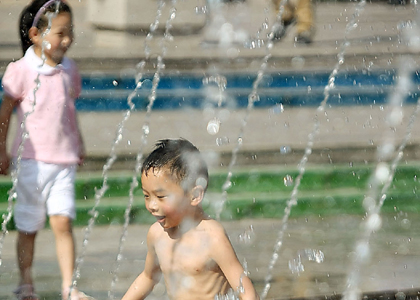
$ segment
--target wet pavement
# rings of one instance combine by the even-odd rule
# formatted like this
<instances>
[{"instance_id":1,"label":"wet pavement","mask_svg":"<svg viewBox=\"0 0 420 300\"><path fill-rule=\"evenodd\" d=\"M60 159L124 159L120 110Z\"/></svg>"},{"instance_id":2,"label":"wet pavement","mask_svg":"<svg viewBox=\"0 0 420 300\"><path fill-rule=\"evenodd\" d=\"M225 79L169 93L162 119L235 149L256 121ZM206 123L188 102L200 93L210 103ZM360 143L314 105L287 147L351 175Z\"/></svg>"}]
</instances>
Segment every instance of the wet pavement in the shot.
<instances>
[{"instance_id":1,"label":"wet pavement","mask_svg":"<svg viewBox=\"0 0 420 300\"><path fill-rule=\"evenodd\" d=\"M273 269L273 281L267 299L308 298L340 294L345 290L347 274L351 268L351 259L360 233L358 228L362 221L361 216L343 216L321 218L314 216L291 219L285 232L279 258ZM360 287L363 292L403 291L418 288L418 270L420 265L419 215L400 212L383 216L383 227L372 235L370 243L370 258L362 268L360 273L361 279ZM98 226L93 229L81 269L78 287L98 299L109 299L107 294L111 289L117 300L124 293L136 276L143 268L146 250L145 239L148 225L129 225L127 239L124 245L123 256L116 274L116 259L122 227L114 224L109 226ZM246 263L257 290L261 294L268 267L281 226L281 220L252 220L223 222L241 262ZM50 230L43 230L37 239L36 258L34 266L35 282L39 294L47 299L58 299L59 272L55 257L55 250L51 241L53 237ZM14 248L15 232L11 232L7 237L4 250L2 271L0 277L0 300L13 299L10 292L15 286L18 276L16 270ZM164 290L159 284L149 299L165 299L161 294ZM297 272L297 268L289 268L289 262L297 261L300 253L303 270ZM76 228L75 233L80 251L83 232L83 228ZM318 255L318 262L309 259L310 255L302 255L305 251L324 255ZM114 286L113 279L118 278Z\"/></svg>"},{"instance_id":2,"label":"wet pavement","mask_svg":"<svg viewBox=\"0 0 420 300\"><path fill-rule=\"evenodd\" d=\"M343 215L321 219L313 216L290 220L279 259L273 272L274 281L268 299L340 294L344 289L361 217ZM386 122L387 110L377 106L328 108L326 117L320 118L320 131L314 142L314 151L308 162L339 163L374 161L377 146L394 134L397 142L402 140L413 106L404 106L404 117L400 127L390 130ZM370 261L362 271L361 289L366 292L418 288L419 250L419 218L415 213L397 213L383 217L383 228L372 236ZM178 12L180 18L174 24L174 40L168 47L165 58L166 70L203 72L216 69L242 72L258 69L266 52L265 48L247 49L235 44L226 60L226 49L219 47L217 40L208 29L214 20L195 15L193 4L179 0ZM357 28L348 35L349 46L341 69L398 68L401 56L406 54L416 59L418 54L404 42L404 37L398 34L405 21L416 18L413 5L390 5L385 2L367 3L360 15ZM267 109L256 109L251 114L245 131L241 164L277 164L293 167L301 157L318 112L313 108L289 108L278 115ZM268 66L270 71L332 70L337 62L337 55L343 42L346 24L353 14L356 2L316 2L316 35L311 45L294 45L292 30L283 41L275 44ZM77 61L82 72L112 72L132 69L144 56L143 46L146 35L114 31L98 31L89 23L87 1L69 1L74 10L76 42L68 54ZM149 140L182 136L192 141L203 151L217 154L212 166L220 165L221 156L234 148L246 111L230 111L230 118L221 128L220 134L233 141L221 147L215 143L215 138L206 132L207 117L203 111L160 111L152 113ZM246 260L250 274L260 293L280 226L280 220L245 220L224 223L241 261ZM94 227L81 270L79 288L99 299L106 299L112 284L121 226L115 225ZM80 122L89 156L105 158L109 152L123 112L96 113L80 113ZM58 299L59 274L50 230L43 230L38 236L34 275L38 293L50 299ZM114 291L117 298L121 296L142 268L145 256L146 225L129 226L129 233ZM21 56L17 38L17 17L26 1L18 0L0 0L0 74L10 61ZM14 252L16 232L11 232L6 238L0 275L0 300L13 299L12 291L18 278ZM233 20L237 12L253 12L252 18L240 21L251 37L255 35L267 16L272 19L273 15L264 11L268 1L247 1L244 5L238 4L227 5L223 13L226 19ZM136 112L127 123L123 141L117 151L119 156L134 156L140 144L140 129L145 118L144 112ZM288 267L289 260L296 259L298 252L306 249L319 250L324 253L324 262L303 261L305 271L298 275L291 272ZM154 19L155 1L142 0L142 17L137 29L145 31ZM420 130L414 130L404 158L410 161L419 157ZM289 146L296 151L288 157L278 155L281 146ZM83 237L83 228L76 228L75 233L80 251ZM169 10L168 4L162 15L160 26L164 26ZM162 290L160 285L149 299L161 298ZM245 233L254 235L251 240L239 241ZM151 46L159 51L159 41L156 37Z\"/></svg>"}]
</instances>

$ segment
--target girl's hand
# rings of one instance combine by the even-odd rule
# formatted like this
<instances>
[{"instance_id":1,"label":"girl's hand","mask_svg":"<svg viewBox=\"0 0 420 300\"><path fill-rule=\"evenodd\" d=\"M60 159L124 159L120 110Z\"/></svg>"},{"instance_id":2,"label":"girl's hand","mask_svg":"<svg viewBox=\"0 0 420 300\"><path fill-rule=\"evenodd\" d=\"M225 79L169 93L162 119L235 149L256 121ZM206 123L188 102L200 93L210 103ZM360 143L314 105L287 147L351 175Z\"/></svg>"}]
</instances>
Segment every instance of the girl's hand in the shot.
<instances>
[{"instance_id":1,"label":"girl's hand","mask_svg":"<svg viewBox=\"0 0 420 300\"><path fill-rule=\"evenodd\" d=\"M79 158L78 165L81 166L83 165L86 153L85 154L85 149L83 145L82 146L79 152Z\"/></svg>"},{"instance_id":2,"label":"girl's hand","mask_svg":"<svg viewBox=\"0 0 420 300\"><path fill-rule=\"evenodd\" d=\"M9 157L6 152L1 151L0 154L0 175L6 175L8 174L9 164L10 166L10 161Z\"/></svg>"}]
</instances>

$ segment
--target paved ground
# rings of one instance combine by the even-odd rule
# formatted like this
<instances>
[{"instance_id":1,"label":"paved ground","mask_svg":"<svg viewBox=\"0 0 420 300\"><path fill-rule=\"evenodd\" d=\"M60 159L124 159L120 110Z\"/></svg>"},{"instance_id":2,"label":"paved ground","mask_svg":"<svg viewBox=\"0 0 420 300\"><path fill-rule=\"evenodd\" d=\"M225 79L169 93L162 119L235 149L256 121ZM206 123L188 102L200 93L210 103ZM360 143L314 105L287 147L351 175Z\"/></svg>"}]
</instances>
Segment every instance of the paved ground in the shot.
<instances>
[{"instance_id":1,"label":"paved ground","mask_svg":"<svg viewBox=\"0 0 420 300\"><path fill-rule=\"evenodd\" d=\"M272 298L299 297L343 292L349 259L357 233L359 218L342 217L325 220L311 217L292 221L287 232L281 259L275 271L276 282L270 294ZM247 49L236 43L221 48L216 34L219 20L195 14L194 7L201 6L203 2L178 1L177 17L174 22L174 39L168 46L164 60L167 71L185 70L204 73L213 70L257 71L266 52L265 48ZM404 118L401 126L392 131L385 121L388 115L386 109L374 107L351 107L328 109L327 116L320 114L320 131L315 140L311 161L339 163L368 160L373 162L376 147L391 137L397 142L403 138L407 122L414 107L404 107ZM136 28L128 33L95 30L89 20L88 0L69 0L75 11L76 41L69 54L76 59L82 72L124 72L135 67L144 56L143 46L146 30L156 14L155 0L138 1L140 7L132 10L131 14L138 14ZM348 36L349 44L342 69L398 68L401 54L417 59L418 51L407 45L404 35L399 34L404 22L416 18L413 5L395 6L382 2L368 3L360 14L358 26ZM385 225L372 244L373 253L371 263L364 271L363 291L416 288L418 275L418 217L410 214L406 215L387 216ZM310 108L287 108L283 113L275 113L271 110L254 110L251 114L245 132L242 150L246 151L239 163L266 163L265 152L270 153L268 161L273 162L273 157L282 165L295 166L301 155L313 126L317 112ZM273 56L268 65L269 70L287 71L302 70L332 70L337 62L337 55L344 40L345 28L354 11L356 2L316 3L316 35L312 45L294 45L293 30L271 50ZM160 138L181 136L190 139L213 158L212 166L220 165L224 152L229 153L235 145L245 111L231 111L229 117L223 122L218 137L207 134L206 125L211 117L202 111L160 112L152 113L149 142ZM279 220L249 220L225 224L240 257L248 261L249 269L260 291L279 226ZM94 229L81 274L80 287L100 299L105 299L110 287L121 227L114 225ZM105 157L108 153L123 113L88 113L79 116L89 155L93 157ZM21 57L17 37L16 19L26 0L0 0L0 73L9 61ZM37 260L34 272L40 294L55 300L58 274L50 231L46 230L40 234L37 246ZM274 19L272 14L263 9L270 6L267 1L250 0L242 4L228 4L218 13L236 28L244 28L249 37L255 37L265 18ZM142 267L146 227L134 226L130 228L118 282L115 288L117 297L121 295ZM13 252L15 232L6 237L2 269L0 273L0 299L9 299L17 278ZM138 149L144 113L136 113L129 120L122 142L117 151L119 155L133 155ZM306 271L299 276L292 275L286 265L301 249L318 249L325 253L325 263L305 265ZM417 159L420 131L414 130L409 151L405 154L407 159ZM253 225L256 240L249 246L243 245L237 238ZM150 44L154 52L160 53L158 34ZM165 23L169 12L168 3L162 14L160 29ZM279 149L284 146L290 147L294 153L281 156ZM82 228L77 228L76 233L80 248L82 240ZM216 137L231 141L221 146L216 145ZM151 63L147 71L154 72Z\"/></svg>"},{"instance_id":2,"label":"paved ground","mask_svg":"<svg viewBox=\"0 0 420 300\"><path fill-rule=\"evenodd\" d=\"M279 259L273 270L274 281L267 299L282 299L294 297L309 297L339 294L344 291L347 273L351 268L350 261L358 235L358 228L361 221L360 217L343 216L327 218L309 217L290 220ZM419 219L417 214L409 213L383 216L384 227L372 236L370 245L371 259L361 273L361 291L366 292L380 292L392 290L405 290L418 287L419 249ZM224 224L241 261L246 262L258 292L262 291L268 266L280 226L280 220L245 220L238 222L228 222ZM107 292L111 289L114 271L116 267L115 260L118 250L121 227L116 225L97 227L92 232L81 272L79 287L99 299L107 299ZM146 247L145 242L147 226L129 226L127 241L124 245L123 257L117 274L118 280L113 290L118 300L143 267ZM57 288L60 284L52 239L52 233L48 230L43 230L38 238L37 257L34 270L38 292L49 300L57 299ZM14 288L17 277L14 255L15 232L8 236L5 244L2 271L0 275L0 300L12 299L10 291ZM301 253L305 250L321 251L324 255L323 261L317 264ZM300 253L304 270L299 274L291 271L288 263L298 259ZM76 228L75 233L79 242L78 248L80 251L83 234L82 228ZM160 286L149 299L165 299L159 297L161 290Z\"/></svg>"}]
</instances>

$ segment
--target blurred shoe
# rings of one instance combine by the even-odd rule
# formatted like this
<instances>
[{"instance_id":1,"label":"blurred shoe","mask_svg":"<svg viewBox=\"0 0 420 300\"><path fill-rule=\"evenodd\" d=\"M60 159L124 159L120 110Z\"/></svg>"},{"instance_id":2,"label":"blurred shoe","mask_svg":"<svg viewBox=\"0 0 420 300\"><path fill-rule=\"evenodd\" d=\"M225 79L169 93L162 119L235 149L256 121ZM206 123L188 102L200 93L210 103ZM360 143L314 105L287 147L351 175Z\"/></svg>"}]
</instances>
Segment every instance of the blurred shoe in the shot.
<instances>
[{"instance_id":1,"label":"blurred shoe","mask_svg":"<svg viewBox=\"0 0 420 300\"><path fill-rule=\"evenodd\" d=\"M392 5L405 5L409 2L405 0L389 0L388 3Z\"/></svg>"},{"instance_id":2,"label":"blurred shoe","mask_svg":"<svg viewBox=\"0 0 420 300\"><path fill-rule=\"evenodd\" d=\"M276 24L274 25L272 30L273 34L273 39L274 41L278 41L282 39L286 33L287 30L293 22L294 21L285 21L280 24Z\"/></svg>"},{"instance_id":3,"label":"blurred shoe","mask_svg":"<svg viewBox=\"0 0 420 300\"><path fill-rule=\"evenodd\" d=\"M295 42L298 43L304 44L308 44L312 43L313 33L313 31L311 30L305 30L307 31L300 32L295 38Z\"/></svg>"},{"instance_id":4,"label":"blurred shoe","mask_svg":"<svg viewBox=\"0 0 420 300\"><path fill-rule=\"evenodd\" d=\"M33 285L29 284L23 284L25 285L20 285L15 291L14 289L14 294L15 294L18 300L39 300L39 298L35 293Z\"/></svg>"}]
</instances>

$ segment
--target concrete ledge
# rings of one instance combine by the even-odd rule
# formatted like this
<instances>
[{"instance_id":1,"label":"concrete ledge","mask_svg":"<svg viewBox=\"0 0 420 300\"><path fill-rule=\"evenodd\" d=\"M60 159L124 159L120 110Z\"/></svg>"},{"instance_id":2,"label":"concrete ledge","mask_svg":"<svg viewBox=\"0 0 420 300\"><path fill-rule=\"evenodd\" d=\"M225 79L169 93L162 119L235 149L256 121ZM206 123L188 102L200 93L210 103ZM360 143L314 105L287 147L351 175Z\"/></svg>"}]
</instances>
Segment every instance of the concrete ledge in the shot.
<instances>
[{"instance_id":1,"label":"concrete ledge","mask_svg":"<svg viewBox=\"0 0 420 300\"><path fill-rule=\"evenodd\" d=\"M159 22L154 30L160 29L164 29L166 21L170 19L172 13L177 14L172 23L174 31L181 31L191 32L190 27L202 27L206 22L204 14L195 13L196 7L205 6L205 0L193 1L182 1L182 3L177 3L175 11L172 9L170 1L166 1L161 10L161 16L158 16L158 5L159 1L153 0L144 0L140 1L136 0L89 0L87 3L87 21L95 27L101 29L107 29L125 31L139 31L147 34L150 28L151 24L158 20Z\"/></svg>"}]
</instances>

